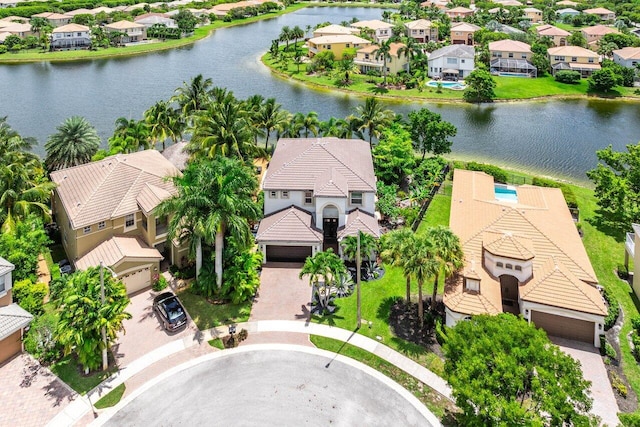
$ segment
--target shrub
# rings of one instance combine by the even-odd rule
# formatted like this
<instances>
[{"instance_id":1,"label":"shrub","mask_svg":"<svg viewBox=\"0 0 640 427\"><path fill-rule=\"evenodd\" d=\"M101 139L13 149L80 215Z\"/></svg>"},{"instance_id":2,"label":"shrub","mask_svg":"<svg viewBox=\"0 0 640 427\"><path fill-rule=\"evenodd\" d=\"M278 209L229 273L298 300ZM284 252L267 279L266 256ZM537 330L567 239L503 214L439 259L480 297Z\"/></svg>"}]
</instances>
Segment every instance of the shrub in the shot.
<instances>
[{"instance_id":1,"label":"shrub","mask_svg":"<svg viewBox=\"0 0 640 427\"><path fill-rule=\"evenodd\" d=\"M640 427L640 414L632 413L620 413L619 412L618 417L623 427Z\"/></svg>"},{"instance_id":2,"label":"shrub","mask_svg":"<svg viewBox=\"0 0 640 427\"><path fill-rule=\"evenodd\" d=\"M611 379L611 383L613 388L618 394L624 398L628 397L627 396L628 391L626 386L623 382L621 378L617 375L615 371L610 371Z\"/></svg>"},{"instance_id":3,"label":"shrub","mask_svg":"<svg viewBox=\"0 0 640 427\"><path fill-rule=\"evenodd\" d=\"M61 293L66 285L66 276L60 276L60 277L52 279L49 284L49 296L50 300L54 300L58 299Z\"/></svg>"},{"instance_id":4,"label":"shrub","mask_svg":"<svg viewBox=\"0 0 640 427\"><path fill-rule=\"evenodd\" d=\"M44 311L43 304L44 306L44 299L48 292L47 284L41 283L33 283L28 278L14 283L13 288L13 299L24 309L35 316L42 314Z\"/></svg>"},{"instance_id":5,"label":"shrub","mask_svg":"<svg viewBox=\"0 0 640 427\"><path fill-rule=\"evenodd\" d=\"M61 354L61 346L57 344L54 339L54 335L58 319L56 313L46 313L35 318L31 324L24 341L25 350L44 363L50 363L58 359Z\"/></svg>"},{"instance_id":6,"label":"shrub","mask_svg":"<svg viewBox=\"0 0 640 427\"><path fill-rule=\"evenodd\" d=\"M635 331L638 332L640 331L640 316L636 316L631 319L631 324Z\"/></svg>"},{"instance_id":7,"label":"shrub","mask_svg":"<svg viewBox=\"0 0 640 427\"><path fill-rule=\"evenodd\" d=\"M607 341L605 336L601 334L600 339L601 346L600 347L600 351L603 356L607 356L610 359L616 360L617 358L617 354L613 346Z\"/></svg>"},{"instance_id":8,"label":"shrub","mask_svg":"<svg viewBox=\"0 0 640 427\"><path fill-rule=\"evenodd\" d=\"M404 223L406 226L410 226L414 223L418 216L419 212L419 208L417 207L406 207L399 210L399 215L404 218Z\"/></svg>"},{"instance_id":9,"label":"shrub","mask_svg":"<svg viewBox=\"0 0 640 427\"><path fill-rule=\"evenodd\" d=\"M507 173L502 169L494 165L482 164L474 162L470 162L466 164L466 170L476 171L480 171L484 172L489 175L493 176L496 182L501 183L507 183L508 177Z\"/></svg>"},{"instance_id":10,"label":"shrub","mask_svg":"<svg viewBox=\"0 0 640 427\"><path fill-rule=\"evenodd\" d=\"M632 333L631 337L632 345L633 343L633 348L632 353L636 360L640 360L640 336L637 331L636 331Z\"/></svg>"},{"instance_id":11,"label":"shrub","mask_svg":"<svg viewBox=\"0 0 640 427\"><path fill-rule=\"evenodd\" d=\"M534 185L543 187L560 188L562 192L566 202L569 208L577 208L578 206L576 197L572 189L567 185L559 182L544 178L534 177L532 180L532 185Z\"/></svg>"},{"instance_id":12,"label":"shrub","mask_svg":"<svg viewBox=\"0 0 640 427\"><path fill-rule=\"evenodd\" d=\"M581 78L580 72L576 71L567 70L558 71L555 75L555 80L561 83L570 84L575 84L579 82Z\"/></svg>"},{"instance_id":13,"label":"shrub","mask_svg":"<svg viewBox=\"0 0 640 427\"><path fill-rule=\"evenodd\" d=\"M445 342L447 337L446 334L446 326L442 324L442 320L441 319L437 319L435 325L435 334L437 342L441 345L444 345Z\"/></svg>"},{"instance_id":14,"label":"shrub","mask_svg":"<svg viewBox=\"0 0 640 427\"><path fill-rule=\"evenodd\" d=\"M167 280L166 279L163 275L159 275L158 279L155 282L152 288L154 291L158 292L163 290L167 288L168 284Z\"/></svg>"},{"instance_id":15,"label":"shrub","mask_svg":"<svg viewBox=\"0 0 640 427\"><path fill-rule=\"evenodd\" d=\"M605 330L609 330L613 326L617 320L619 313L619 303L611 293L605 287L603 294L604 298L608 305L608 314L605 318Z\"/></svg>"}]
</instances>

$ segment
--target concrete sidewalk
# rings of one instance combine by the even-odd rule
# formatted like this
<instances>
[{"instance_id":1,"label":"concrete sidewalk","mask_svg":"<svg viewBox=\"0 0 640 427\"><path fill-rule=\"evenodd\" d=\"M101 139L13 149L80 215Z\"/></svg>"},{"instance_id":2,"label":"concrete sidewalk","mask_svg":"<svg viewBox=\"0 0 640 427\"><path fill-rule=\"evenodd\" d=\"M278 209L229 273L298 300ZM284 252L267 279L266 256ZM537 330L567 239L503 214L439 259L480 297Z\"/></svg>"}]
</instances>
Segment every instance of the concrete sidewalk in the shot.
<instances>
[{"instance_id":1,"label":"concrete sidewalk","mask_svg":"<svg viewBox=\"0 0 640 427\"><path fill-rule=\"evenodd\" d=\"M237 325L238 332L243 328L248 331L249 335L267 332L273 332L317 335L327 337L346 342L375 354L413 376L447 398L451 400L451 390L445 381L432 372L396 351L376 341L351 331L325 325L296 321L267 320L263 321L241 323ZM51 426L71 426L77 423L93 410L93 406L97 400L119 385L125 383L135 375L149 368L161 368L156 374L161 374L166 368L156 362L194 346L202 344L211 339L223 336L228 334L228 328L224 326L197 333L169 343L143 356L126 366L83 397L76 399L46 425ZM145 375L153 375L153 372L145 372Z\"/></svg>"}]
</instances>

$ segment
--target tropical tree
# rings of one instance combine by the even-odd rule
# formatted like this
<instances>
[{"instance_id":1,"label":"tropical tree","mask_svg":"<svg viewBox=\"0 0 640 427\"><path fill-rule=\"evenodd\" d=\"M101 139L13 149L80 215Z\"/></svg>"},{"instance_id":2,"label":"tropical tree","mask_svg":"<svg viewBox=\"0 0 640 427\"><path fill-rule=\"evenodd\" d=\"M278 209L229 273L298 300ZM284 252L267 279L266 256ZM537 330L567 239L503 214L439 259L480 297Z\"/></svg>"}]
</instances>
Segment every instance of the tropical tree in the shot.
<instances>
[{"instance_id":1,"label":"tropical tree","mask_svg":"<svg viewBox=\"0 0 640 427\"><path fill-rule=\"evenodd\" d=\"M315 111L311 111L306 114L302 120L302 126L304 133L305 138L308 138L310 133L315 136L317 136L319 131L319 126L320 122L317 114Z\"/></svg>"},{"instance_id":2,"label":"tropical tree","mask_svg":"<svg viewBox=\"0 0 640 427\"><path fill-rule=\"evenodd\" d=\"M415 161L415 156L409 132L398 122L393 123L383 131L378 144L372 149L372 154L376 176L385 183L400 185L404 178L412 172Z\"/></svg>"},{"instance_id":3,"label":"tropical tree","mask_svg":"<svg viewBox=\"0 0 640 427\"><path fill-rule=\"evenodd\" d=\"M170 137L174 144L181 138L186 126L182 116L176 109L172 108L169 102L161 100L157 102L144 113L144 119L148 127L150 137L154 144L161 140L163 151L165 148L166 139Z\"/></svg>"},{"instance_id":4,"label":"tropical tree","mask_svg":"<svg viewBox=\"0 0 640 427\"><path fill-rule=\"evenodd\" d=\"M488 102L495 98L495 94L494 90L496 86L495 80L487 70L479 68L471 72L465 79L467 86L463 94L464 99L469 102Z\"/></svg>"},{"instance_id":5,"label":"tropical tree","mask_svg":"<svg viewBox=\"0 0 640 427\"><path fill-rule=\"evenodd\" d=\"M297 43L298 39L303 38L304 38L305 33L303 29L296 25L291 30L290 37L294 39L294 45L297 52L298 47Z\"/></svg>"},{"instance_id":6,"label":"tropical tree","mask_svg":"<svg viewBox=\"0 0 640 427\"><path fill-rule=\"evenodd\" d=\"M46 166L49 171L53 171L83 164L90 162L93 155L98 151L101 141L95 128L83 117L78 116L74 116L65 120L61 125L57 127L57 132L53 134L49 137L45 147L47 153L45 161Z\"/></svg>"},{"instance_id":7,"label":"tropical tree","mask_svg":"<svg viewBox=\"0 0 640 427\"><path fill-rule=\"evenodd\" d=\"M209 92L213 86L213 82L211 78L204 78L200 73L188 83L184 81L182 86L177 89L172 100L178 103L184 116L189 118L196 112L206 109L209 98Z\"/></svg>"},{"instance_id":8,"label":"tropical tree","mask_svg":"<svg viewBox=\"0 0 640 427\"><path fill-rule=\"evenodd\" d=\"M415 38L411 37L407 37L403 46L398 49L398 56L403 56L407 59L408 63L408 67L407 71L410 72L411 70L411 66L416 57L422 56L422 49L420 45Z\"/></svg>"},{"instance_id":9,"label":"tropical tree","mask_svg":"<svg viewBox=\"0 0 640 427\"><path fill-rule=\"evenodd\" d=\"M336 66L333 72L334 76L340 77L345 76L342 80L338 82L339 85L343 85L347 86L351 83L350 76L351 75L360 73L360 69L352 57L346 57L341 60L335 62Z\"/></svg>"},{"instance_id":10,"label":"tropical tree","mask_svg":"<svg viewBox=\"0 0 640 427\"><path fill-rule=\"evenodd\" d=\"M292 31L290 27L288 26L283 26L280 33L279 37L279 41L287 43L286 44L285 50L288 51L289 49L289 42L292 38Z\"/></svg>"},{"instance_id":11,"label":"tropical tree","mask_svg":"<svg viewBox=\"0 0 640 427\"><path fill-rule=\"evenodd\" d=\"M442 226L428 228L424 236L431 242L433 259L437 262L438 266L434 273L434 281L431 305L432 311L436 306L436 298L438 291L439 279L441 275L445 277L445 281L459 270L464 265L464 256L459 239L449 228Z\"/></svg>"},{"instance_id":12,"label":"tropical tree","mask_svg":"<svg viewBox=\"0 0 640 427\"><path fill-rule=\"evenodd\" d=\"M379 137L384 127L388 126L393 120L396 114L391 110L385 109L378 99L373 97L367 97L364 105L357 106L356 113L356 117L358 118L359 122L358 130L362 131L366 130L368 134L370 146L372 146L372 141L373 137Z\"/></svg>"},{"instance_id":13,"label":"tropical tree","mask_svg":"<svg viewBox=\"0 0 640 427\"><path fill-rule=\"evenodd\" d=\"M415 149L421 151L423 160L427 151L437 155L451 152L452 141L448 139L455 136L457 132L456 127L452 124L442 120L441 115L430 111L426 107L419 110L410 112L408 116L411 136Z\"/></svg>"},{"instance_id":14,"label":"tropical tree","mask_svg":"<svg viewBox=\"0 0 640 427\"><path fill-rule=\"evenodd\" d=\"M78 271L72 274L68 279L58 298L53 301L59 316L59 320L56 328L55 339L63 345L66 354L75 353L86 373L99 367L101 363L101 354L105 346L101 334L102 328L106 328L107 350L115 342L118 333L123 330L123 321L132 317L125 310L129 302L125 286L118 280L112 278L110 274L104 274L104 288L105 302L101 302L100 270L96 267L92 267L84 271Z\"/></svg>"},{"instance_id":15,"label":"tropical tree","mask_svg":"<svg viewBox=\"0 0 640 427\"><path fill-rule=\"evenodd\" d=\"M383 62L382 72L383 76L383 85L386 86L387 84L387 61L391 60L391 41L389 38L388 40L381 42L375 52L374 56L376 60L382 60Z\"/></svg>"},{"instance_id":16,"label":"tropical tree","mask_svg":"<svg viewBox=\"0 0 640 427\"><path fill-rule=\"evenodd\" d=\"M276 130L286 123L288 113L282 109L282 105L276 102L275 98L269 98L263 103L258 115L259 117L257 121L258 125L263 128L266 136L265 143L265 151L268 147L269 139L272 131Z\"/></svg>"},{"instance_id":17,"label":"tropical tree","mask_svg":"<svg viewBox=\"0 0 640 427\"><path fill-rule=\"evenodd\" d=\"M406 283L406 302L408 305L411 301L411 276L412 272L410 268L411 266L408 255L415 242L415 235L410 228L406 227L401 229L392 231L383 235L380 244L381 249L380 256L383 262L402 268Z\"/></svg>"},{"instance_id":18,"label":"tropical tree","mask_svg":"<svg viewBox=\"0 0 640 427\"><path fill-rule=\"evenodd\" d=\"M418 286L418 315L421 325L423 324L424 316L423 285L430 278L437 274L440 267L438 262L435 257L435 253L434 243L424 235L420 235L415 238L412 247L408 248L408 253L404 254L407 258L405 267L416 279Z\"/></svg>"},{"instance_id":19,"label":"tropical tree","mask_svg":"<svg viewBox=\"0 0 640 427\"><path fill-rule=\"evenodd\" d=\"M119 117L115 122L116 127L114 131L114 135L109 139L110 150L112 154L119 153L129 153L151 148L152 144L151 133L146 121L142 120L138 121L134 119L128 119L124 117Z\"/></svg>"},{"instance_id":20,"label":"tropical tree","mask_svg":"<svg viewBox=\"0 0 640 427\"><path fill-rule=\"evenodd\" d=\"M360 237L360 250L362 259L367 260L375 259L375 254L378 245L376 239L373 235L359 231ZM357 236L346 236L341 242L342 252L346 259L351 260L355 260L357 255L357 249L358 245L357 240Z\"/></svg>"},{"instance_id":21,"label":"tropical tree","mask_svg":"<svg viewBox=\"0 0 640 427\"><path fill-rule=\"evenodd\" d=\"M258 185L252 168L245 166L241 159L218 156L212 159L200 158L188 164L183 176L174 177L173 181L178 193L162 202L156 209L157 216L169 216L169 237L184 242L189 242L192 253L196 252L196 274L199 275L201 264L201 243L215 244L215 263L216 283L219 290L222 284L224 238L228 233L238 244L246 246L251 244L252 236L248 221L254 221L260 218L261 210L255 199L258 189Z\"/></svg>"},{"instance_id":22,"label":"tropical tree","mask_svg":"<svg viewBox=\"0 0 640 427\"><path fill-rule=\"evenodd\" d=\"M311 257L307 258L299 274L299 279L309 276L309 282L313 289L313 293L318 292L318 298L320 306L325 309L328 305L334 281L343 275L348 274L345 266L341 259L330 248L326 251L318 252Z\"/></svg>"}]
</instances>

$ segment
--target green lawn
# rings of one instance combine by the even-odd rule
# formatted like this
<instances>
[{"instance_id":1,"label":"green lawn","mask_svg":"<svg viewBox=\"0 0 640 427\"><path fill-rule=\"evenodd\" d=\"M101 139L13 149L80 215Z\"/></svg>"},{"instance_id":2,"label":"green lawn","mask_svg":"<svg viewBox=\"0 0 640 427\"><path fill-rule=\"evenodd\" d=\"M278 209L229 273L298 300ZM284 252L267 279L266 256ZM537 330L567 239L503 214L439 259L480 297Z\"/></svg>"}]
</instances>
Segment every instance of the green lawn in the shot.
<instances>
[{"instance_id":1,"label":"green lawn","mask_svg":"<svg viewBox=\"0 0 640 427\"><path fill-rule=\"evenodd\" d=\"M204 297L194 294L188 289L179 293L179 297L187 311L195 323L198 329L202 331L226 324L244 322L248 320L251 308L251 300L240 304L212 304Z\"/></svg>"},{"instance_id":2,"label":"green lawn","mask_svg":"<svg viewBox=\"0 0 640 427\"><path fill-rule=\"evenodd\" d=\"M98 409L103 409L115 406L121 399L126 389L124 382L118 386L112 390L96 402L94 406Z\"/></svg>"},{"instance_id":3,"label":"green lawn","mask_svg":"<svg viewBox=\"0 0 640 427\"><path fill-rule=\"evenodd\" d=\"M221 350L224 350L224 344L220 338L214 338L216 339L209 340L208 343L211 346L215 348L217 348Z\"/></svg>"},{"instance_id":4,"label":"green lawn","mask_svg":"<svg viewBox=\"0 0 640 427\"><path fill-rule=\"evenodd\" d=\"M447 399L410 375L390 363L367 351L344 342L311 334L310 340L316 347L336 353L356 360L368 366L385 375L409 391L425 405L438 419L449 418L448 414L456 411L455 405Z\"/></svg>"},{"instance_id":5,"label":"green lawn","mask_svg":"<svg viewBox=\"0 0 640 427\"><path fill-rule=\"evenodd\" d=\"M75 359L71 356L67 356L50 366L51 371L82 396L106 379L118 369L112 368L105 372L95 372L86 376L81 372L81 368Z\"/></svg>"}]
</instances>

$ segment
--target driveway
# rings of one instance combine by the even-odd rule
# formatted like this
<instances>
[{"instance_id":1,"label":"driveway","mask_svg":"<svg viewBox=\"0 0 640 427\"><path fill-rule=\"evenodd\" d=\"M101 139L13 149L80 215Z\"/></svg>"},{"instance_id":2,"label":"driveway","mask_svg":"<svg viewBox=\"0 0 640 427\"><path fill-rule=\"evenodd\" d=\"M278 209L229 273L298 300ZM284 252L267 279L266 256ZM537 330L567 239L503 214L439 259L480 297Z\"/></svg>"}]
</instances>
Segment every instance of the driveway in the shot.
<instances>
[{"instance_id":1,"label":"driveway","mask_svg":"<svg viewBox=\"0 0 640 427\"><path fill-rule=\"evenodd\" d=\"M311 298L311 289L308 280L298 278L302 264L292 263L269 263L264 266L261 274L260 285L250 316L250 321L273 320L290 320L309 321L309 306Z\"/></svg>"},{"instance_id":2,"label":"driveway","mask_svg":"<svg viewBox=\"0 0 640 427\"><path fill-rule=\"evenodd\" d=\"M4 407L0 412L0 426L19 426L24 427L45 425L78 395L74 392L46 368L43 367L29 355L22 354L0 366L0 401Z\"/></svg>"},{"instance_id":3,"label":"driveway","mask_svg":"<svg viewBox=\"0 0 640 427\"><path fill-rule=\"evenodd\" d=\"M126 366L135 360L151 351L177 339L192 336L197 332L197 328L189 316L187 327L180 331L172 334L165 331L152 307L154 297L160 293L148 289L130 297L131 301L126 311L131 314L132 318L123 322L125 331L119 335L118 342L112 349L118 364L121 368Z\"/></svg>"},{"instance_id":4,"label":"driveway","mask_svg":"<svg viewBox=\"0 0 640 427\"><path fill-rule=\"evenodd\" d=\"M582 369L584 378L592 383L591 388L591 396L593 399L593 407L591 412L601 418L603 424L612 427L620 425L617 416L619 409L608 378L607 372L599 352L596 348L589 344L555 337L550 337L553 342L560 347L560 349L580 362Z\"/></svg>"}]
</instances>

